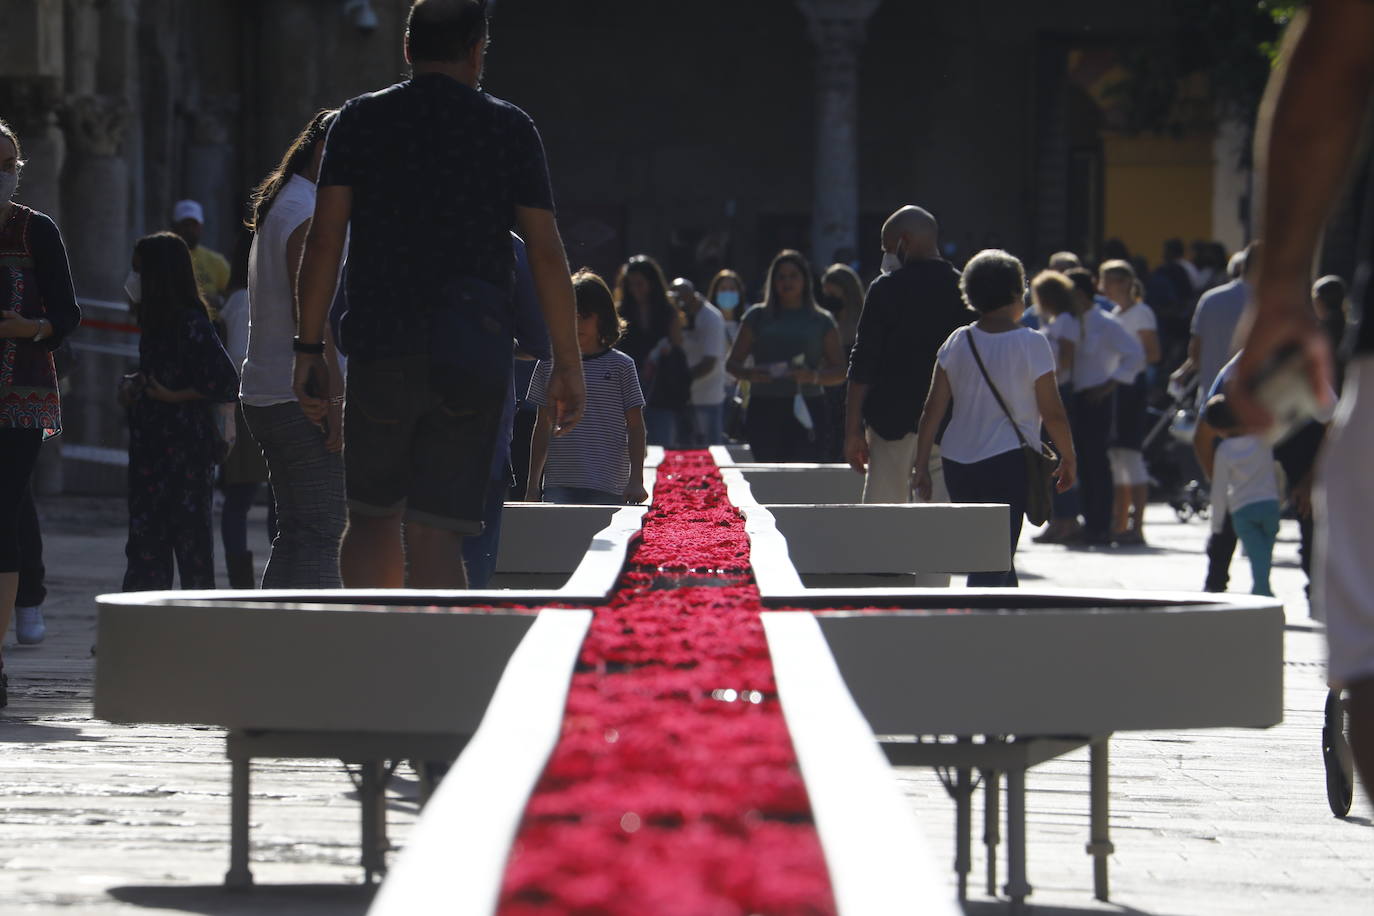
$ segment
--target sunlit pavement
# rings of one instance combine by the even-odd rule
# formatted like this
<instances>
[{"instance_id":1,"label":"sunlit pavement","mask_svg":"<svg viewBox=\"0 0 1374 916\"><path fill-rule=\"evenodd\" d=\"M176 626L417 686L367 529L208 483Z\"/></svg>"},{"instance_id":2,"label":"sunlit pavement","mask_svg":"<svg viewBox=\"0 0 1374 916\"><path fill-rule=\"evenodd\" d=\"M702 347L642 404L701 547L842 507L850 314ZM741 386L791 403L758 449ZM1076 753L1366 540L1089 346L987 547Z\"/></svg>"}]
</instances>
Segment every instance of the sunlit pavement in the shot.
<instances>
[{"instance_id":1,"label":"sunlit pavement","mask_svg":"<svg viewBox=\"0 0 1374 916\"><path fill-rule=\"evenodd\" d=\"M6 664L12 680L11 705L0 720L0 913L130 913L150 909L195 913L364 913L369 895L357 886L358 812L347 776L331 761L268 761L254 765L254 873L260 887L248 894L227 895L219 889L228 854L228 768L218 730L168 727L116 727L90 719L94 595L117 588L123 571L124 515L119 501L64 498L43 505L50 584L47 641L38 647L6 647ZM1094 903L1087 826L1087 758L1082 752L1031 770L1028 780L1028 867L1036 912L1355 914L1374 908L1374 848L1368 800L1358 791L1350 820L1335 820L1327 807L1319 737L1325 693L1323 635L1307 614L1295 524L1285 521L1272 578L1288 618L1284 725L1267 731L1224 731L1119 735L1111 742L1112 905ZM1024 541L1017 561L1025 586L1196 590L1205 574L1205 522L1179 523L1167 507L1152 507L1147 519L1148 548L1074 550ZM953 806L932 772L906 769L899 777L943 867L953 860ZM414 818L416 782L404 765L392 785L391 837L401 845ZM969 913L998 913L1003 905L984 896L981 797L974 807L974 856ZM1232 569L1232 589L1249 591L1249 566L1238 550ZM267 550L260 508L249 528L260 567Z\"/></svg>"}]
</instances>

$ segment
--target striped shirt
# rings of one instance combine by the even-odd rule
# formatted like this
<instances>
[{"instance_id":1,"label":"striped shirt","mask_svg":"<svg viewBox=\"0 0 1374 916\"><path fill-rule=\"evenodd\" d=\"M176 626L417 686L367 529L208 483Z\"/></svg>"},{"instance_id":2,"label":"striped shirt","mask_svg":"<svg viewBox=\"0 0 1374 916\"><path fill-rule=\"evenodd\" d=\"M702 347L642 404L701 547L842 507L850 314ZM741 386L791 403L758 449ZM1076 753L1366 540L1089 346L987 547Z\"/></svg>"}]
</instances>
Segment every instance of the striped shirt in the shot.
<instances>
[{"instance_id":1,"label":"striped shirt","mask_svg":"<svg viewBox=\"0 0 1374 916\"><path fill-rule=\"evenodd\" d=\"M586 394L585 410L579 423L565 435L551 438L545 468L544 486L585 487L612 494L622 494L628 485L630 472L626 412L645 404L633 358L613 349L582 357ZM547 391L553 363L541 360L534 371L528 396L530 402L541 407L548 406Z\"/></svg>"}]
</instances>

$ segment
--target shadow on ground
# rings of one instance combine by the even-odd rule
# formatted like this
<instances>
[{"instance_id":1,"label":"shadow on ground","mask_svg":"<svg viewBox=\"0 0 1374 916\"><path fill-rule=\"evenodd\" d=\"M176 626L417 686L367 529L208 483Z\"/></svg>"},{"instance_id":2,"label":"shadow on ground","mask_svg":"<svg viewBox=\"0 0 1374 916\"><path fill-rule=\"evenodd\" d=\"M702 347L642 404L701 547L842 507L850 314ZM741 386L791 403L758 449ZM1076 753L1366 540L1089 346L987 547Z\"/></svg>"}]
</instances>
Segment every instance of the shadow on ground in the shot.
<instances>
[{"instance_id":1,"label":"shadow on ground","mask_svg":"<svg viewBox=\"0 0 1374 916\"><path fill-rule=\"evenodd\" d=\"M1093 907L1049 906L1033 903L1033 898L1028 899L1028 909L1036 916L1085 916L1085 914L1121 914L1121 916L1167 916L1162 913L1156 914L1126 906L1107 903ZM1005 916L1012 911L1010 901L963 901L962 909L965 916Z\"/></svg>"},{"instance_id":2,"label":"shadow on ground","mask_svg":"<svg viewBox=\"0 0 1374 916\"><path fill-rule=\"evenodd\" d=\"M228 890L221 886L129 886L110 888L107 893L113 898L127 904L146 908L201 914L257 916L276 913L302 916L364 916L377 888L358 885L302 884L298 885L259 885L251 888Z\"/></svg>"},{"instance_id":3,"label":"shadow on ground","mask_svg":"<svg viewBox=\"0 0 1374 916\"><path fill-rule=\"evenodd\" d=\"M83 735L79 728L31 723L19 721L8 721L0 720L0 743L43 743L65 741L101 741L99 736Z\"/></svg>"}]
</instances>

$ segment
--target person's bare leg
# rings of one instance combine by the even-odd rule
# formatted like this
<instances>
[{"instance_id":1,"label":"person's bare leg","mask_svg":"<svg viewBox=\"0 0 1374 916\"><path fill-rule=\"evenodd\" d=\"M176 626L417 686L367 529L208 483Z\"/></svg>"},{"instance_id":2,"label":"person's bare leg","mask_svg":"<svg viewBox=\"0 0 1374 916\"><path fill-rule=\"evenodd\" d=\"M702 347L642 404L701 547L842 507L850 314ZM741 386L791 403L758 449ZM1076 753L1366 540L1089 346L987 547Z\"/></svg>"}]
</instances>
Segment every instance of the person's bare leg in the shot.
<instances>
[{"instance_id":1,"label":"person's bare leg","mask_svg":"<svg viewBox=\"0 0 1374 916\"><path fill-rule=\"evenodd\" d=\"M1368 678L1350 685L1347 689L1349 696L1350 743L1358 773L1367 792L1374 796L1374 678Z\"/></svg>"},{"instance_id":2,"label":"person's bare leg","mask_svg":"<svg viewBox=\"0 0 1374 916\"><path fill-rule=\"evenodd\" d=\"M1132 514L1134 531L1143 537L1143 525L1144 515L1148 499L1148 484L1138 484L1131 487L1133 509Z\"/></svg>"},{"instance_id":3,"label":"person's bare leg","mask_svg":"<svg viewBox=\"0 0 1374 916\"><path fill-rule=\"evenodd\" d=\"M0 642L3 642L4 637L8 634L14 611L18 585L18 573L13 571L8 573L0 573Z\"/></svg>"},{"instance_id":4,"label":"person's bare leg","mask_svg":"<svg viewBox=\"0 0 1374 916\"><path fill-rule=\"evenodd\" d=\"M405 538L406 552L409 562L408 586L412 588L427 588L460 589L467 588L467 577L462 557L463 536L455 532L411 521L405 525Z\"/></svg>"},{"instance_id":5,"label":"person's bare leg","mask_svg":"<svg viewBox=\"0 0 1374 916\"><path fill-rule=\"evenodd\" d=\"M350 512L340 549L340 567L344 586L356 588L400 588L405 586L405 556L401 532L401 515L379 516L365 516Z\"/></svg>"},{"instance_id":6,"label":"person's bare leg","mask_svg":"<svg viewBox=\"0 0 1374 916\"><path fill-rule=\"evenodd\" d=\"M1131 490L1130 486L1116 485L1114 491L1112 534L1117 535L1126 533L1128 529L1131 511Z\"/></svg>"}]
</instances>

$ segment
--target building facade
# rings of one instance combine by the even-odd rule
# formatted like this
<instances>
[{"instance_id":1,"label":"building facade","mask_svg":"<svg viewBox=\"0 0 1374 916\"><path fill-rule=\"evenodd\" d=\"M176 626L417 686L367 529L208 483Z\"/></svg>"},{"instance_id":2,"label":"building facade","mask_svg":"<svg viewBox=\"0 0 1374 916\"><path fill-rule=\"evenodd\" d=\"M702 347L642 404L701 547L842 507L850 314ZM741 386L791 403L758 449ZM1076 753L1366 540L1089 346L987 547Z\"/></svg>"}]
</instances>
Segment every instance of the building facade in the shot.
<instances>
[{"instance_id":1,"label":"building facade","mask_svg":"<svg viewBox=\"0 0 1374 916\"><path fill-rule=\"evenodd\" d=\"M1034 265L1063 247L1094 257L1104 238L1118 237L1153 261L1165 237L1218 238L1233 248L1244 242L1246 177L1238 168L1235 131L1213 126L1192 136L1139 138L1115 131L1102 85L1113 73L1114 50L1180 24L1168 21L1163 0L1126 5L1070 0L1042 3L996 0L943 4L906 0L699 0L693 2L497 0L484 88L527 109L543 133L570 260L609 273L629 253L652 252L670 272L703 281L720 266L735 267L757 288L770 257L783 247L801 248L820 269L839 258L876 271L881 219L902 203L920 203L938 215L951 256L960 261L983 247L1006 247ZM135 237L168 226L172 202L189 196L207 211L205 244L233 258L247 194L315 111L404 78L402 37L409 0L0 0L0 114L20 130L28 160L19 198L55 216L68 241L79 293L101 325L84 329L69 411L76 419L67 443L92 462L118 462L123 424L107 393L134 340L120 325L120 290Z\"/></svg>"}]
</instances>

